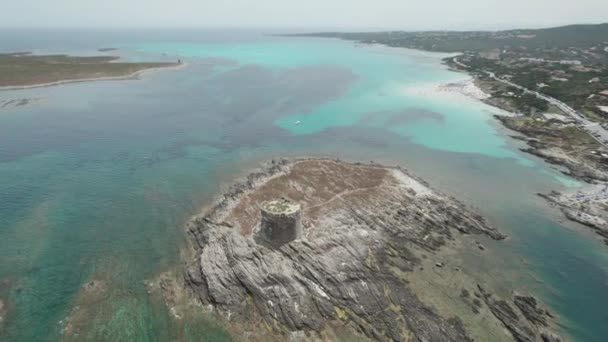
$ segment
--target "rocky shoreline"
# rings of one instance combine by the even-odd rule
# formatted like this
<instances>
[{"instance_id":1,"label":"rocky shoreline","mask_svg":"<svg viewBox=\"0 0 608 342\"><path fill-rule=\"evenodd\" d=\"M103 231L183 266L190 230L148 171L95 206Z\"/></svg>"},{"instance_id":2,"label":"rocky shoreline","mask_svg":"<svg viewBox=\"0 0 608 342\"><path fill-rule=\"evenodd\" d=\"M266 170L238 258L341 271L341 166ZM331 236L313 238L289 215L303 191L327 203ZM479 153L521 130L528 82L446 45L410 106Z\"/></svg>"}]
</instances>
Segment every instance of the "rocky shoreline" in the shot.
<instances>
[{"instance_id":1,"label":"rocky shoreline","mask_svg":"<svg viewBox=\"0 0 608 342\"><path fill-rule=\"evenodd\" d=\"M502 300L468 274L467 265L453 267L443 254L459 250L482 256L488 252L478 239L502 240L506 237L459 201L439 192L401 168L324 159L274 160L232 187L210 208L190 221L187 227L195 250L184 276L186 286L204 311L214 314L229 327L234 335L253 340L333 340L337 331L363 339L403 341L462 341L483 340L506 341L561 341L561 339L547 339L551 317L539 309L535 298L518 296ZM258 244L255 238L260 228L260 203L283 196L300 204L304 236L279 247ZM432 288L455 291L439 312L419 291L418 282L429 280ZM462 280L462 288L454 289L451 285L455 277Z\"/></svg>"},{"instance_id":2,"label":"rocky shoreline","mask_svg":"<svg viewBox=\"0 0 608 342\"><path fill-rule=\"evenodd\" d=\"M509 97L498 97L494 95L495 90L491 84L484 80L485 74L481 75L477 73L463 69L451 59L447 59L443 61L452 71L465 73L473 78L475 86L488 96L481 98L473 96L473 97L489 105L505 111L508 115L494 115L506 128L522 134L523 136L514 136L514 138L526 141L529 147L520 149L524 152L532 154L552 164L565 168L565 174L574 178L590 183L608 181L608 158L600 158L602 153L608 153L608 150L587 134L578 130L570 120L558 120L564 115L558 114L546 114L534 113L514 114L519 112ZM588 150L596 150L594 155L575 154L569 143L570 135L575 132L576 143ZM552 108L560 112L558 108Z\"/></svg>"},{"instance_id":3,"label":"rocky shoreline","mask_svg":"<svg viewBox=\"0 0 608 342\"><path fill-rule=\"evenodd\" d=\"M572 138L567 136L557 128L550 127L554 124L551 120L545 121L538 121L534 119L527 122L511 117L496 115L495 118L508 128L524 135L526 137L515 137L519 139L526 141L527 147L519 149L522 151L536 156L544 160L549 163L564 168L559 170L566 175L588 183L595 183L608 181L608 172L606 172L606 166L608 161L600 155L606 151L599 145L585 146L585 141L577 144L567 141Z\"/></svg>"},{"instance_id":4,"label":"rocky shoreline","mask_svg":"<svg viewBox=\"0 0 608 342\"><path fill-rule=\"evenodd\" d=\"M544 198L553 205L559 208L562 213L570 220L579 223L592 229L598 236L602 238L605 244L608 245L608 214L606 210L608 206L605 191L600 195L593 195L598 191L591 189L587 191L568 194L564 194L554 191L548 194L537 194ZM601 188L605 189L605 186L596 186Z\"/></svg>"},{"instance_id":5,"label":"rocky shoreline","mask_svg":"<svg viewBox=\"0 0 608 342\"><path fill-rule=\"evenodd\" d=\"M539 121L535 119L526 119L501 116L495 116L504 126L524 135L515 138L526 141L527 147L519 149L522 151L534 155L555 166L557 170L568 176L591 185L581 190L575 191L581 200L564 200L564 197L576 197L572 194L564 194L554 191L548 194L538 194L552 205L558 207L565 217L569 220L590 228L598 234L608 247L608 206L603 196L597 201L593 196L596 188L604 188L608 183L608 152L605 148L589 138L578 138L567 133L573 133L573 129L566 132L562 131L571 128L553 120Z\"/></svg>"},{"instance_id":6,"label":"rocky shoreline","mask_svg":"<svg viewBox=\"0 0 608 342\"><path fill-rule=\"evenodd\" d=\"M608 149L598 143L595 139L580 131L570 123L557 119L555 114L547 115L532 114L527 116L519 115L497 115L493 116L505 127L521 134L512 138L525 141L527 146L519 149L522 151L538 157L552 165L563 174L586 183L601 186L608 184ZM554 192L549 194L538 194L552 204L557 206L567 219L591 228L603 238L608 246L608 207L601 203L592 203L588 205L574 201L565 202L560 200L561 194ZM506 100L490 96L480 101L508 112L514 112L514 107ZM480 80L476 79L476 85L489 95L493 90ZM469 73L473 77L477 76L473 73Z\"/></svg>"}]
</instances>

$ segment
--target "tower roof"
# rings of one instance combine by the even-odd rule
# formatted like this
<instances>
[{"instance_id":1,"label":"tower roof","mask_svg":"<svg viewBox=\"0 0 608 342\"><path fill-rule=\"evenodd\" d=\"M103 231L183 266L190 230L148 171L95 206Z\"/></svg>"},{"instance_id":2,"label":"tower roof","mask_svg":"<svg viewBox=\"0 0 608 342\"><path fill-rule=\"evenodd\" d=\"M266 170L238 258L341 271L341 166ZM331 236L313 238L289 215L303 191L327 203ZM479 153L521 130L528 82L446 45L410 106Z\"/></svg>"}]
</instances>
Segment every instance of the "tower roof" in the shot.
<instances>
[{"instance_id":1,"label":"tower roof","mask_svg":"<svg viewBox=\"0 0 608 342\"><path fill-rule=\"evenodd\" d=\"M282 214L287 215L292 214L300 210L300 205L289 200L284 198L280 199L271 201L264 203L262 209L267 212L273 214L278 215Z\"/></svg>"}]
</instances>

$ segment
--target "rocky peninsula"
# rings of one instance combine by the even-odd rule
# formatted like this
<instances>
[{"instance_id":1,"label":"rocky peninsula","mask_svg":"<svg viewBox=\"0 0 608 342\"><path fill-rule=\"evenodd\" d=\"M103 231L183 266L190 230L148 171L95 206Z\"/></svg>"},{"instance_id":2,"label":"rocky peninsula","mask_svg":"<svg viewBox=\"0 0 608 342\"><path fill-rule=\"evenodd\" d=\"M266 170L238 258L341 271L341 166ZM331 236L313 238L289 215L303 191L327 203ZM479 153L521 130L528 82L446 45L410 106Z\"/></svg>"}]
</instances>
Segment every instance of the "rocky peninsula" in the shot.
<instances>
[{"instance_id":1,"label":"rocky peninsula","mask_svg":"<svg viewBox=\"0 0 608 342\"><path fill-rule=\"evenodd\" d=\"M273 160L229 189L211 206L188 223L187 228L192 243L183 277L186 291L175 281L162 277L157 286L176 319L181 319L191 307L216 317L235 338L258 341L319 340L461 341L562 341L550 331L554 324L552 317L533 297L493 288L492 277L469 263L487 259L492 251L482 243L507 238L483 218L455 199L434 189L402 168L325 159ZM179 297L189 298L187 307Z\"/></svg>"}]
</instances>

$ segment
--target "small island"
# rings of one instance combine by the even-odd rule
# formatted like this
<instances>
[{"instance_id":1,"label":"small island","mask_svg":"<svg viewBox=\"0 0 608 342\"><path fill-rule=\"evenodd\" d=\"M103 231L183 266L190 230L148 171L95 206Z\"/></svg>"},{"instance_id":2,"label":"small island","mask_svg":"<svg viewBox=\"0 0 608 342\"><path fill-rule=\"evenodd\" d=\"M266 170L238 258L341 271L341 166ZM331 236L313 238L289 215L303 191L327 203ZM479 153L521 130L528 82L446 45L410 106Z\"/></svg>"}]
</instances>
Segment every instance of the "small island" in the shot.
<instances>
[{"instance_id":1,"label":"small island","mask_svg":"<svg viewBox=\"0 0 608 342\"><path fill-rule=\"evenodd\" d=\"M176 319L181 319L193 311L213 315L233 337L264 341L315 340L466 341L563 341L552 332L556 326L553 316L533 297L499 289L486 272L480 274L473 260L481 261L491 258L492 250L483 244L507 238L482 217L457 200L434 189L402 168L325 159L274 160L231 187L210 207L187 224L192 246L183 275L185 282L163 274L158 281L149 283L150 293L161 293L169 310Z\"/></svg>"},{"instance_id":2,"label":"small island","mask_svg":"<svg viewBox=\"0 0 608 342\"><path fill-rule=\"evenodd\" d=\"M135 77L140 73L147 70L179 66L181 63L153 62L118 62L119 57L113 56L89 56L85 57L62 55L36 55L26 52L0 54L0 89L27 88L41 86L47 86L65 83L99 80L126 79Z\"/></svg>"}]
</instances>

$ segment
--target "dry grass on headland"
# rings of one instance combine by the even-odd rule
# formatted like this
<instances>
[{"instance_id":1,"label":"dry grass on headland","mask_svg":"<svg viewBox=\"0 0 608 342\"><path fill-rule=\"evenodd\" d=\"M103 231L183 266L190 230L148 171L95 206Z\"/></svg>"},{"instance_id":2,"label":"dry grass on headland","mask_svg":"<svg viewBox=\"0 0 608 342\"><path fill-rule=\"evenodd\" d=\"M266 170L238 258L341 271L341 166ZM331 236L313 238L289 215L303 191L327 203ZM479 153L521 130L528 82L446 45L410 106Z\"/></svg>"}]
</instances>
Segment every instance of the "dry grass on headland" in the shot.
<instances>
[{"instance_id":1,"label":"dry grass on headland","mask_svg":"<svg viewBox=\"0 0 608 342\"><path fill-rule=\"evenodd\" d=\"M29 53L12 53L10 54L0 54L0 88L13 88L39 86L57 84L77 81L131 77L140 72L151 69L177 66L179 63L155 62L115 62L120 58L113 56L101 56L81 57L62 55L33 55Z\"/></svg>"}]
</instances>

